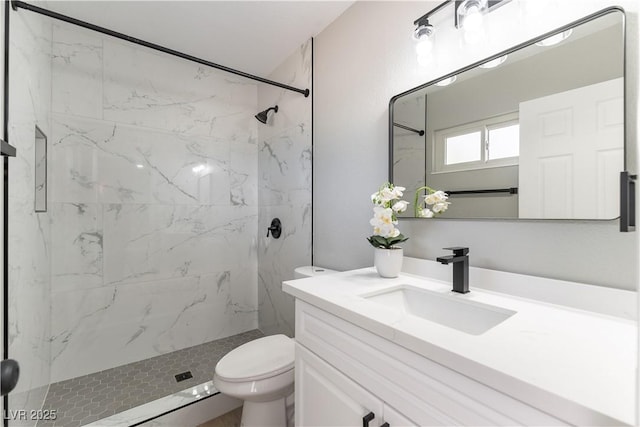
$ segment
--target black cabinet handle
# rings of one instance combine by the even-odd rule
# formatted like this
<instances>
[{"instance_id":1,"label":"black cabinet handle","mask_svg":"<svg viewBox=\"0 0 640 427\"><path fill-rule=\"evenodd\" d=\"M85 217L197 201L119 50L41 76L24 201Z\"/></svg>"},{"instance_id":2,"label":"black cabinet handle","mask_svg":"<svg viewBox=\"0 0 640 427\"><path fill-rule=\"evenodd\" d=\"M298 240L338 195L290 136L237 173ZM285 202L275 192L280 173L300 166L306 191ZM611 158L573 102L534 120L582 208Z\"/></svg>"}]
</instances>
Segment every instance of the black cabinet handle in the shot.
<instances>
[{"instance_id":1,"label":"black cabinet handle","mask_svg":"<svg viewBox=\"0 0 640 427\"><path fill-rule=\"evenodd\" d=\"M390 427L389 423L388 422L386 422L384 423L379 427Z\"/></svg>"},{"instance_id":2,"label":"black cabinet handle","mask_svg":"<svg viewBox=\"0 0 640 427\"><path fill-rule=\"evenodd\" d=\"M362 421L363 419L363 427L369 427L369 422L373 420L375 418L375 414L373 412L369 412L369 413L364 416L363 415Z\"/></svg>"},{"instance_id":3,"label":"black cabinet handle","mask_svg":"<svg viewBox=\"0 0 640 427\"><path fill-rule=\"evenodd\" d=\"M620 231L625 232L634 231L635 229L635 182L638 176L629 174L628 170L620 173Z\"/></svg>"}]
</instances>

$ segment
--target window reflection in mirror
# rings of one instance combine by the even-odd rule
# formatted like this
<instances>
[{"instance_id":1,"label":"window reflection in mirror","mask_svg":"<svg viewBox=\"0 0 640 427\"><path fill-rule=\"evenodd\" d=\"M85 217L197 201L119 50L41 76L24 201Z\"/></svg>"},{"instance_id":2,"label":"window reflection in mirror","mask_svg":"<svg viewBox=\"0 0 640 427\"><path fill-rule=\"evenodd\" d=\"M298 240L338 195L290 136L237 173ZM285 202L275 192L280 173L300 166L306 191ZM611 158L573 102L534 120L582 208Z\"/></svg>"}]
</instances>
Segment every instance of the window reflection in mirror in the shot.
<instances>
[{"instance_id":1,"label":"window reflection in mirror","mask_svg":"<svg viewBox=\"0 0 640 427\"><path fill-rule=\"evenodd\" d=\"M397 126L391 126L390 143L392 155L390 177L395 184L407 187L407 194L424 185L447 191L460 191L517 188L517 193L453 194L449 210L441 217L456 218L598 219L615 219L619 213L618 173L624 169L624 16L618 8L611 8L580 21L566 39L555 44L541 43L542 37L519 49L511 49L477 67L462 70L453 84L443 87L427 84L393 98L390 105L390 121L407 127L426 130L423 136ZM565 27L558 34L569 33Z\"/></svg>"}]
</instances>

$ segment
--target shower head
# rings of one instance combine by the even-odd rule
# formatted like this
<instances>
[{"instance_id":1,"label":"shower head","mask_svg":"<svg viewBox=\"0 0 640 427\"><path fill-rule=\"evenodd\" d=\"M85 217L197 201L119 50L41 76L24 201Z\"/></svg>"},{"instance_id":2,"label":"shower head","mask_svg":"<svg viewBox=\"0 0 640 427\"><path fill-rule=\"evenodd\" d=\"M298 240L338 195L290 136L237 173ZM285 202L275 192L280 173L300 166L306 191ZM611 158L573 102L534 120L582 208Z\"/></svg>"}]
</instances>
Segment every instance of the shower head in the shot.
<instances>
[{"instance_id":1,"label":"shower head","mask_svg":"<svg viewBox=\"0 0 640 427\"><path fill-rule=\"evenodd\" d=\"M255 118L259 121L264 124L266 124L268 116L268 112L273 109L276 114L278 111L278 107L276 104L276 106L268 108L268 109L261 112L255 115Z\"/></svg>"}]
</instances>

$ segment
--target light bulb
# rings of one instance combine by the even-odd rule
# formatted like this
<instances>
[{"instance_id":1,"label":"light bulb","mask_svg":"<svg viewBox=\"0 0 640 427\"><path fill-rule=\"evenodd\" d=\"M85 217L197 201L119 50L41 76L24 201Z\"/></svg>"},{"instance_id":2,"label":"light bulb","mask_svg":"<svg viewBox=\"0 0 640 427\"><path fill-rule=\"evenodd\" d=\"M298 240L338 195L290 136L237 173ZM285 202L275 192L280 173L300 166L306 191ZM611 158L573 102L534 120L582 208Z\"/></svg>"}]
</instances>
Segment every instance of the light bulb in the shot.
<instances>
[{"instance_id":1,"label":"light bulb","mask_svg":"<svg viewBox=\"0 0 640 427\"><path fill-rule=\"evenodd\" d=\"M464 19L463 23L462 23L465 31L474 32L479 30L482 28L484 19L483 20L483 15L478 7L474 5L467 9Z\"/></svg>"},{"instance_id":2,"label":"light bulb","mask_svg":"<svg viewBox=\"0 0 640 427\"><path fill-rule=\"evenodd\" d=\"M441 86L441 87L449 85L457 80L457 76L454 75L454 76L444 79L434 84L437 86Z\"/></svg>"},{"instance_id":3,"label":"light bulb","mask_svg":"<svg viewBox=\"0 0 640 427\"><path fill-rule=\"evenodd\" d=\"M549 37L542 40L536 43L536 45L546 47L555 45L563 41L569 37L572 33L573 29L569 29L569 30L563 32Z\"/></svg>"},{"instance_id":4,"label":"light bulb","mask_svg":"<svg viewBox=\"0 0 640 427\"><path fill-rule=\"evenodd\" d=\"M489 68L494 68L504 63L508 56L509 55L505 55L500 57L493 60L487 62L479 66L480 68L491 69Z\"/></svg>"},{"instance_id":5,"label":"light bulb","mask_svg":"<svg viewBox=\"0 0 640 427\"><path fill-rule=\"evenodd\" d=\"M427 56L431 51L433 47L433 44L431 38L425 38L416 43L415 47L416 53L418 57L425 56Z\"/></svg>"}]
</instances>

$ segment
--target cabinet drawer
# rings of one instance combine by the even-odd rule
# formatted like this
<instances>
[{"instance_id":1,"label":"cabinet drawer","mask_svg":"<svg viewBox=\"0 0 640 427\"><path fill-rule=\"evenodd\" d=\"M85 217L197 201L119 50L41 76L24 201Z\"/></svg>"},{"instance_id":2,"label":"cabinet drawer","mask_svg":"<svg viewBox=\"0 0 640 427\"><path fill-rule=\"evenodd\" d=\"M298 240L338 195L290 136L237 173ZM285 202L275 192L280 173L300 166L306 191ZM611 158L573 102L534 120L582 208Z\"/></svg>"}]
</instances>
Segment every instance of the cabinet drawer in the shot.
<instances>
[{"instance_id":1,"label":"cabinet drawer","mask_svg":"<svg viewBox=\"0 0 640 427\"><path fill-rule=\"evenodd\" d=\"M363 424L363 417L368 414L372 414L372 418L369 423L369 427L376 427L381 425L384 407L382 401L356 383L300 345L296 343L296 384L295 391L296 395L295 422L296 426L301 427L321 426L325 427L334 426L355 426Z\"/></svg>"},{"instance_id":2,"label":"cabinet drawer","mask_svg":"<svg viewBox=\"0 0 640 427\"><path fill-rule=\"evenodd\" d=\"M296 340L402 414L421 425L568 425L562 421L404 348L302 301L296 299Z\"/></svg>"}]
</instances>

